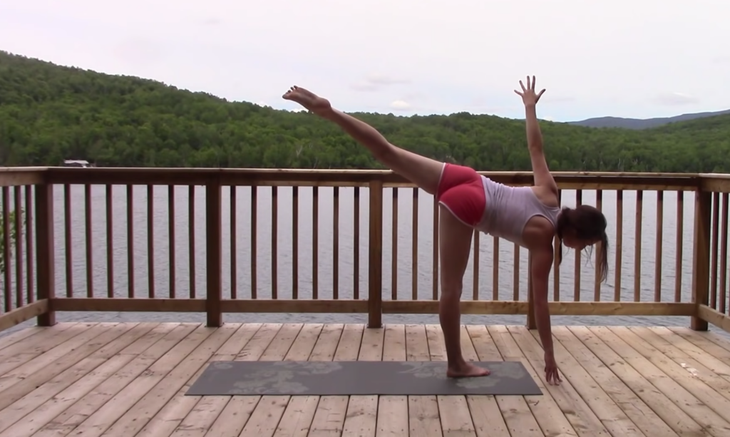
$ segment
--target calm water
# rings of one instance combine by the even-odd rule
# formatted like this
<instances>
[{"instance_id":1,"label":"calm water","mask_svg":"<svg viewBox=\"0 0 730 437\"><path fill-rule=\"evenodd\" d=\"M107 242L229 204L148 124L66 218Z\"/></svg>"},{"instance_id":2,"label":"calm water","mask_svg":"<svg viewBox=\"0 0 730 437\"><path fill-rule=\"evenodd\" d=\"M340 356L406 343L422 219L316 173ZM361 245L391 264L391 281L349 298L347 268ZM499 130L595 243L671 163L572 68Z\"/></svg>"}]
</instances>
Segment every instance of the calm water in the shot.
<instances>
[{"instance_id":1,"label":"calm water","mask_svg":"<svg viewBox=\"0 0 730 437\"><path fill-rule=\"evenodd\" d=\"M354 188L339 188L339 257L335 261L333 253L333 188L319 188L318 235L318 266L319 298L332 298L334 262L339 265L339 297L352 299L355 280L359 283L361 299L367 295L368 259L368 189L360 189L359 272L354 272ZM391 299L391 277L396 274L399 299L412 299L412 189L398 189L397 264L395 273L392 268L392 189L385 189L383 211L383 299ZM684 208L682 270L675 272L677 217L677 193L665 193L662 242L662 301L673 301L676 275L680 276L684 302L690 302L694 194L685 192ZM231 246L237 253L236 277L238 298L251 296L251 188L237 188L236 241L230 238L230 193L227 187L223 191L223 278L224 296L230 296L231 280ZM257 227L256 231L257 293L259 298L271 298L271 264L272 200L270 187L260 187L257 192ZM292 297L293 279L292 187L278 187L278 296L283 299ZM301 299L311 298L313 269L313 217L312 188L300 187L298 198L298 292ZM154 194L154 268L156 297L169 297L169 274L168 192L166 187L157 187ZM656 215L656 192L645 192L643 199L640 288L642 301L652 301L654 294L657 228ZM420 299L432 298L433 238L433 197L420 191L419 202L417 287ZM190 288L188 187L178 187L175 192L175 220L176 294L188 297ZM113 194L114 295L124 298L128 293L127 258L126 187L114 186ZM92 189L93 285L96 297L105 297L107 284L105 188L100 186ZM147 187L134 187L134 251L135 295L142 297L148 296ZM79 297L86 296L86 280L84 196L83 186L72 186L71 195L73 294ZM636 218L635 192L624 192L621 288L622 301L632 301L634 293L635 229ZM223 320L233 322L267 322L366 323L367 314L226 314ZM205 314L173 313L58 313L58 321L205 321ZM637 317L627 316L569 317L553 316L553 324L674 325L688 326L687 317ZM197 187L195 201L195 279L198 297L205 297L205 187ZM66 295L63 189L55 189L56 292L60 297ZM609 280L601 286L602 300L613 301L615 285L616 192L603 192L603 209L609 220ZM493 238L481 234L478 272L480 299L492 299ZM501 240L499 248L499 299L511 300L513 293L513 245ZM560 292L562 300L573 300L575 254L566 248L560 271ZM581 300L593 300L594 286L593 260L584 255L581 261ZM464 324L524 323L525 316L462 316ZM383 316L384 323L438 323L437 315L388 315ZM527 253L523 248L520 263L520 298L525 300L527 285ZM472 258L465 274L464 299L471 299L474 267ZM562 201L564 205L575 206L575 192L565 190ZM595 205L595 192L583 192L583 203Z\"/></svg>"}]
</instances>

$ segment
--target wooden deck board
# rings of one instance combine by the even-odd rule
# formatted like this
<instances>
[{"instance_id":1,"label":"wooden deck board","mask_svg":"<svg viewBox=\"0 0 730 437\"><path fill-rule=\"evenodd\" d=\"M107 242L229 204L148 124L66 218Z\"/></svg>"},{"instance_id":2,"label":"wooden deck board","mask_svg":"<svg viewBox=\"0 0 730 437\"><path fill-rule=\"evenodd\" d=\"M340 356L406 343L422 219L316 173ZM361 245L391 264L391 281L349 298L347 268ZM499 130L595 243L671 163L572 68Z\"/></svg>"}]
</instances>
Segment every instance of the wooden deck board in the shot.
<instances>
[{"instance_id":1,"label":"wooden deck board","mask_svg":"<svg viewBox=\"0 0 730 437\"><path fill-rule=\"evenodd\" d=\"M90 436L95 437L198 437L419 436L661 436L730 436L730 342L712 334L683 328L554 326L554 345L564 384L549 387L543 379L542 350L537 333L520 326L466 326L461 329L462 347L467 360L521 360L543 391L542 396L189 396L183 394L211 360L445 360L442 332L437 325L388 325L380 329L368 329L364 325L320 324L227 324L217 329L189 323L63 323L50 328L30 327L0 340L0 437Z\"/></svg>"}]
</instances>

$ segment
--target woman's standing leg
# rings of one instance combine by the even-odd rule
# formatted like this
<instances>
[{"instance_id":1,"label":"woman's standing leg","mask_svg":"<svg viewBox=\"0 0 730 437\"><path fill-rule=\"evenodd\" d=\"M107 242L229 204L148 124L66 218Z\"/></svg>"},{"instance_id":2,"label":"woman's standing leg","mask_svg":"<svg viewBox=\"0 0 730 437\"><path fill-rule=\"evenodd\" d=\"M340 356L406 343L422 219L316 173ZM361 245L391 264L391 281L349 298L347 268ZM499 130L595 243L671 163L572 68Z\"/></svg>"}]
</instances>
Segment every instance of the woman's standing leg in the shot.
<instances>
[{"instance_id":1,"label":"woman's standing leg","mask_svg":"<svg viewBox=\"0 0 730 437\"><path fill-rule=\"evenodd\" d=\"M444 205L440 205L439 235L441 296L439 306L439 318L443 333L448 362L448 368L447 375L451 377L484 376L488 375L490 371L466 362L462 355L460 344L460 303L463 286L463 278L470 253L473 229L460 221Z\"/></svg>"}]
</instances>

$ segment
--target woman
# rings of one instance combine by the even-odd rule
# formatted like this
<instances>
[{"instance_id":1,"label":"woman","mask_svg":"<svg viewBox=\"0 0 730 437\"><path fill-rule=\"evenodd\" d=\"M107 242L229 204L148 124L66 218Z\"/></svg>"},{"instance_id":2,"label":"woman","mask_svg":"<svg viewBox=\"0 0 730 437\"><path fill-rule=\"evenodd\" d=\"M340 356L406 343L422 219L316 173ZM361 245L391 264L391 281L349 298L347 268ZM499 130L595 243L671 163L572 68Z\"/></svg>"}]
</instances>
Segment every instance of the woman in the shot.
<instances>
[{"instance_id":1,"label":"woman","mask_svg":"<svg viewBox=\"0 0 730 437\"><path fill-rule=\"evenodd\" d=\"M548 279L553 263L553 241L555 235L568 247L580 250L601 241L600 276L605 279L607 270L607 254L606 219L600 211L590 206L581 205L574 209L566 207L561 209L558 200L558 188L548 168L544 154L541 135L536 116L536 105L545 90L535 93L535 77L527 79L527 87L520 81L522 92L514 91L522 97L526 112L526 129L528 146L534 175L534 187L511 187L497 183L477 173L468 167L439 162L392 145L373 127L332 107L329 101L305 89L294 86L282 97L298 103L311 112L336 124L355 140L367 148L379 162L434 196L439 204L440 214L439 229L441 294L439 308L439 315L447 353L449 377L463 377L486 376L490 371L465 361L460 350L460 301L463 277L470 253L470 248L474 229L498 236L527 248L532 256L532 273L536 322L544 350L546 381L550 384L561 382L554 357L548 303Z\"/></svg>"}]
</instances>

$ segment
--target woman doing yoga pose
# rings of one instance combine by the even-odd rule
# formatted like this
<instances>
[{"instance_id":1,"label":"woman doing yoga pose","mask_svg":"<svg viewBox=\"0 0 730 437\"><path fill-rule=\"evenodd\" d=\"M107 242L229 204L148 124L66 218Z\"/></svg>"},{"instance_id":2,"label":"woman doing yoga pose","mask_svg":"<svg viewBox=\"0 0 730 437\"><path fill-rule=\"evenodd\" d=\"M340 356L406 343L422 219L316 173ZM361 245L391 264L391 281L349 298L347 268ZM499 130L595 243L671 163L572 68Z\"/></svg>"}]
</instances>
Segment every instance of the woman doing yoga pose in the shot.
<instances>
[{"instance_id":1,"label":"woman doing yoga pose","mask_svg":"<svg viewBox=\"0 0 730 437\"><path fill-rule=\"evenodd\" d=\"M520 80L521 92L514 90L522 99L525 107L527 143L533 169L534 187L511 187L493 181L468 167L440 162L400 148L392 144L373 127L332 107L329 101L295 85L282 98L296 102L314 114L336 124L356 141L367 148L379 162L434 196L439 205L440 282L441 290L439 314L447 355L449 377L463 377L486 376L490 371L465 361L460 350L460 302L464 272L469 258L474 229L508 240L528 249L532 257L531 272L533 283L535 317L544 352L546 381L550 384L561 382L554 356L548 302L548 279L553 263L553 241L556 234L563 246L579 250L601 241L598 267L601 278L605 280L607 269L607 254L606 218L597 208L582 204L574 208L560 207L557 186L548 168L543 150L542 137L536 115L536 105L545 90L535 93L535 77L527 78L527 87Z\"/></svg>"}]
</instances>

